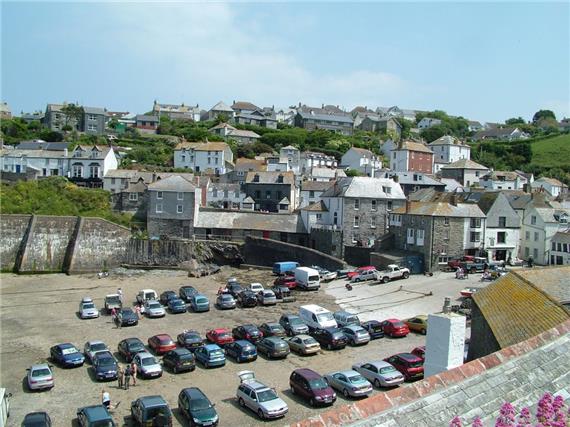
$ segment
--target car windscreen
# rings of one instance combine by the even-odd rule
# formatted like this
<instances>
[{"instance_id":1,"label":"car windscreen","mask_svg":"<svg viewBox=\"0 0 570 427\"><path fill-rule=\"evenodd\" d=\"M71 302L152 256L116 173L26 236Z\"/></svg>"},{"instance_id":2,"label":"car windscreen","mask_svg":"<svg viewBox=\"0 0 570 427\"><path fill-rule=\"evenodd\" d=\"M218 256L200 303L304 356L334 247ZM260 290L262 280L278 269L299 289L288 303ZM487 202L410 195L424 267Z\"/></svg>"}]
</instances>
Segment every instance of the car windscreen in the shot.
<instances>
[{"instance_id":1,"label":"car windscreen","mask_svg":"<svg viewBox=\"0 0 570 427\"><path fill-rule=\"evenodd\" d=\"M51 373L49 369L47 368L41 368L43 369L39 369L33 370L31 376L34 377L38 377L51 375Z\"/></svg>"},{"instance_id":2,"label":"car windscreen","mask_svg":"<svg viewBox=\"0 0 570 427\"><path fill-rule=\"evenodd\" d=\"M383 374L392 373L390 372L394 372L397 370L394 367L390 366L389 367L385 367L380 369L379 373Z\"/></svg>"},{"instance_id":3,"label":"car windscreen","mask_svg":"<svg viewBox=\"0 0 570 427\"><path fill-rule=\"evenodd\" d=\"M351 383L359 383L364 381L364 378L360 375L353 375L348 377L348 381Z\"/></svg>"},{"instance_id":4,"label":"car windscreen","mask_svg":"<svg viewBox=\"0 0 570 427\"><path fill-rule=\"evenodd\" d=\"M132 342L128 344L129 350L134 351L140 350L144 350L144 344L141 343L143 342Z\"/></svg>"},{"instance_id":5,"label":"car windscreen","mask_svg":"<svg viewBox=\"0 0 570 427\"><path fill-rule=\"evenodd\" d=\"M82 308L85 309L94 309L95 307L96 306L92 303L83 303L83 304Z\"/></svg>"},{"instance_id":6,"label":"car windscreen","mask_svg":"<svg viewBox=\"0 0 570 427\"><path fill-rule=\"evenodd\" d=\"M154 365L158 363L154 357L146 357L148 358L143 358L141 363L142 363L143 366L147 366Z\"/></svg>"},{"instance_id":7,"label":"car windscreen","mask_svg":"<svg viewBox=\"0 0 570 427\"><path fill-rule=\"evenodd\" d=\"M179 355L179 359L182 361L191 361L195 358L194 357L191 353L185 353L187 354L183 354Z\"/></svg>"},{"instance_id":8,"label":"car windscreen","mask_svg":"<svg viewBox=\"0 0 570 427\"><path fill-rule=\"evenodd\" d=\"M104 357L106 358L99 358L98 361L99 366L111 366L115 365L115 361L113 358L109 357Z\"/></svg>"},{"instance_id":9,"label":"car windscreen","mask_svg":"<svg viewBox=\"0 0 570 427\"><path fill-rule=\"evenodd\" d=\"M200 304L204 304L208 303L208 300L205 298L196 298L196 303Z\"/></svg>"},{"instance_id":10,"label":"car windscreen","mask_svg":"<svg viewBox=\"0 0 570 427\"><path fill-rule=\"evenodd\" d=\"M113 296L111 297L107 297L106 300L109 303L120 303L120 298L117 296Z\"/></svg>"},{"instance_id":11,"label":"car windscreen","mask_svg":"<svg viewBox=\"0 0 570 427\"><path fill-rule=\"evenodd\" d=\"M184 306L185 304L182 300L176 299L178 300L172 300L171 298L171 305L176 306Z\"/></svg>"},{"instance_id":12,"label":"car windscreen","mask_svg":"<svg viewBox=\"0 0 570 427\"><path fill-rule=\"evenodd\" d=\"M327 313L322 313L317 315L318 322L320 323L333 321L334 319L333 314L329 312L325 312Z\"/></svg>"},{"instance_id":13,"label":"car windscreen","mask_svg":"<svg viewBox=\"0 0 570 427\"><path fill-rule=\"evenodd\" d=\"M221 298L222 301L229 302L234 300L233 296L229 295L222 295Z\"/></svg>"},{"instance_id":14,"label":"car windscreen","mask_svg":"<svg viewBox=\"0 0 570 427\"><path fill-rule=\"evenodd\" d=\"M62 349L62 354L65 355L69 355L73 354L78 353L78 351L77 349L73 347L68 347L70 348L66 348Z\"/></svg>"},{"instance_id":15,"label":"car windscreen","mask_svg":"<svg viewBox=\"0 0 570 427\"><path fill-rule=\"evenodd\" d=\"M412 368L418 368L423 366L423 362L419 361L414 361L416 362L409 362L409 366Z\"/></svg>"},{"instance_id":16,"label":"car windscreen","mask_svg":"<svg viewBox=\"0 0 570 427\"><path fill-rule=\"evenodd\" d=\"M382 330L382 329L381 325L375 324L369 324L368 326L370 330L374 331L375 332L381 332Z\"/></svg>"},{"instance_id":17,"label":"car windscreen","mask_svg":"<svg viewBox=\"0 0 570 427\"><path fill-rule=\"evenodd\" d=\"M207 409L211 407L211 403L206 399L201 398L203 399L194 399L190 400L190 409L194 411L203 410Z\"/></svg>"},{"instance_id":18,"label":"car windscreen","mask_svg":"<svg viewBox=\"0 0 570 427\"><path fill-rule=\"evenodd\" d=\"M393 322L393 326L396 327L401 328L399 327L403 327L406 325L402 322L400 321L398 322Z\"/></svg>"},{"instance_id":19,"label":"car windscreen","mask_svg":"<svg viewBox=\"0 0 570 427\"><path fill-rule=\"evenodd\" d=\"M304 322L299 318L290 318L289 321L290 324L293 325L304 325Z\"/></svg>"},{"instance_id":20,"label":"car windscreen","mask_svg":"<svg viewBox=\"0 0 570 427\"><path fill-rule=\"evenodd\" d=\"M155 302L151 302L153 303L149 303L148 306L151 309L158 309L162 307L160 304L161 303Z\"/></svg>"},{"instance_id":21,"label":"car windscreen","mask_svg":"<svg viewBox=\"0 0 570 427\"><path fill-rule=\"evenodd\" d=\"M314 390L317 389L323 389L328 387L328 385L324 379L322 378L319 378L315 379L309 380L309 384L310 388Z\"/></svg>"},{"instance_id":22,"label":"car windscreen","mask_svg":"<svg viewBox=\"0 0 570 427\"><path fill-rule=\"evenodd\" d=\"M222 339L231 338L232 336L231 332L225 331L218 334L218 338L224 338Z\"/></svg>"},{"instance_id":23,"label":"car windscreen","mask_svg":"<svg viewBox=\"0 0 570 427\"><path fill-rule=\"evenodd\" d=\"M106 345L103 343L95 343L90 346L90 349L92 352L106 350Z\"/></svg>"},{"instance_id":24,"label":"car windscreen","mask_svg":"<svg viewBox=\"0 0 570 427\"><path fill-rule=\"evenodd\" d=\"M311 275L313 276L309 276L308 280L311 281L318 281L320 279L319 275Z\"/></svg>"},{"instance_id":25,"label":"car windscreen","mask_svg":"<svg viewBox=\"0 0 570 427\"><path fill-rule=\"evenodd\" d=\"M160 344L163 345L168 345L173 344L173 340L169 337L160 337L159 340Z\"/></svg>"},{"instance_id":26,"label":"car windscreen","mask_svg":"<svg viewBox=\"0 0 570 427\"><path fill-rule=\"evenodd\" d=\"M314 338L310 337L303 340L301 341L306 345L317 344L317 342Z\"/></svg>"},{"instance_id":27,"label":"car windscreen","mask_svg":"<svg viewBox=\"0 0 570 427\"><path fill-rule=\"evenodd\" d=\"M277 394L273 390L269 389L258 393L257 395L259 403L260 402L265 402L273 400L278 398Z\"/></svg>"},{"instance_id":28,"label":"car windscreen","mask_svg":"<svg viewBox=\"0 0 570 427\"><path fill-rule=\"evenodd\" d=\"M224 355L223 351L221 350L214 350L209 353L209 356L213 358L216 357L223 357Z\"/></svg>"}]
</instances>

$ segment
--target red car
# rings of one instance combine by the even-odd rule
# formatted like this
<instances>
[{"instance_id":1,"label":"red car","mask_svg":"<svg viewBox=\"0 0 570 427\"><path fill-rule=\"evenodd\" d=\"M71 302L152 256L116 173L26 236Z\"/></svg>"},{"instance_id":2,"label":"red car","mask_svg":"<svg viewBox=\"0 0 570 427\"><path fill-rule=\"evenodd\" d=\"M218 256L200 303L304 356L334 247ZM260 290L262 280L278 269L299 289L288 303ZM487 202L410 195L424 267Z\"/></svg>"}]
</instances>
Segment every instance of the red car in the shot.
<instances>
[{"instance_id":1,"label":"red car","mask_svg":"<svg viewBox=\"0 0 570 427\"><path fill-rule=\"evenodd\" d=\"M402 373L407 381L415 380L423 378L424 374L424 361L419 357L413 354L409 353L399 353L383 360L393 365L398 371Z\"/></svg>"},{"instance_id":2,"label":"red car","mask_svg":"<svg viewBox=\"0 0 570 427\"><path fill-rule=\"evenodd\" d=\"M418 346L420 347L415 347L410 353L418 357L424 361L425 361L425 351L426 347L424 346Z\"/></svg>"},{"instance_id":3,"label":"red car","mask_svg":"<svg viewBox=\"0 0 570 427\"><path fill-rule=\"evenodd\" d=\"M404 337L408 335L410 331L407 325L402 321L398 319L387 319L381 323L381 325L385 335L389 335L391 337Z\"/></svg>"},{"instance_id":4,"label":"red car","mask_svg":"<svg viewBox=\"0 0 570 427\"><path fill-rule=\"evenodd\" d=\"M294 289L296 287L296 283L294 275L290 275L286 274L275 279L274 284L276 286L282 286L286 287L290 289Z\"/></svg>"},{"instance_id":5,"label":"red car","mask_svg":"<svg viewBox=\"0 0 570 427\"><path fill-rule=\"evenodd\" d=\"M207 332L206 335L207 340L217 345L222 346L234 342L234 338L230 330L223 328L219 328L217 329L213 329Z\"/></svg>"},{"instance_id":6,"label":"red car","mask_svg":"<svg viewBox=\"0 0 570 427\"><path fill-rule=\"evenodd\" d=\"M347 277L350 281L351 280L355 277L361 274L362 272L370 270L376 270L376 267L372 266L365 266L357 268L355 271L349 272L347 273Z\"/></svg>"},{"instance_id":7,"label":"red car","mask_svg":"<svg viewBox=\"0 0 570 427\"><path fill-rule=\"evenodd\" d=\"M160 334L153 336L148 339L148 344L151 349L157 354L163 354L167 352L176 348L176 344L172 338L167 334Z\"/></svg>"}]
</instances>

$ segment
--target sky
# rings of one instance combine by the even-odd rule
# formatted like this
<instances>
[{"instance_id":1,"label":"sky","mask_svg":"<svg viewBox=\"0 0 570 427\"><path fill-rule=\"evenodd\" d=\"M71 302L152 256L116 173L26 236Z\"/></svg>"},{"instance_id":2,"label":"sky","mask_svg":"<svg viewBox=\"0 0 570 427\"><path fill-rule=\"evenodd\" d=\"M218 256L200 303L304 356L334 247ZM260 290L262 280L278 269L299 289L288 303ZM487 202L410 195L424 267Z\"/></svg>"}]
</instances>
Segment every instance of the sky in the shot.
<instances>
[{"instance_id":1,"label":"sky","mask_svg":"<svg viewBox=\"0 0 570 427\"><path fill-rule=\"evenodd\" d=\"M9 104L14 114L45 109L46 103L78 102L82 105L136 113L151 111L153 102L197 104L206 111L221 100L230 105L235 100L249 101L259 106L287 107L301 102L308 105L334 104L349 109L359 105L371 107L388 106L424 110L438 109L473 120L496 122L520 115L528 121L538 109L552 109L558 118L570 117L570 2L531 3L527 2L358 2L128 2L1 2L1 99Z\"/></svg>"}]
</instances>

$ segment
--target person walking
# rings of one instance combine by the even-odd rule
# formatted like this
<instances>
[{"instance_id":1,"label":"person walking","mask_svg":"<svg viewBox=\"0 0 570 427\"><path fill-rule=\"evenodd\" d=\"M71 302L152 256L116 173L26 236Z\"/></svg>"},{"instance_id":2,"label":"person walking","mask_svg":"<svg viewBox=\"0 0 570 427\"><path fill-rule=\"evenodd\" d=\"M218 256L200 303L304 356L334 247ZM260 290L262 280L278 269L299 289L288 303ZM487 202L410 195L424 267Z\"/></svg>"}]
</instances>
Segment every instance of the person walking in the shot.
<instances>
[{"instance_id":1,"label":"person walking","mask_svg":"<svg viewBox=\"0 0 570 427\"><path fill-rule=\"evenodd\" d=\"M113 307L111 311L111 315L113 323L114 322L116 322L116 318L117 312L115 307Z\"/></svg>"},{"instance_id":2,"label":"person walking","mask_svg":"<svg viewBox=\"0 0 570 427\"><path fill-rule=\"evenodd\" d=\"M119 294L119 298L122 304L123 301L123 292L121 287L119 287L117 291L118 296Z\"/></svg>"},{"instance_id":3,"label":"person walking","mask_svg":"<svg viewBox=\"0 0 570 427\"><path fill-rule=\"evenodd\" d=\"M118 387L119 389L123 388L124 384L124 369L122 365L120 363L118 366L117 380L118 378Z\"/></svg>"},{"instance_id":4,"label":"person walking","mask_svg":"<svg viewBox=\"0 0 570 427\"><path fill-rule=\"evenodd\" d=\"M103 388L102 393L102 404L105 408L110 409L111 405L111 401L110 394L106 391Z\"/></svg>"},{"instance_id":5,"label":"person walking","mask_svg":"<svg viewBox=\"0 0 570 427\"><path fill-rule=\"evenodd\" d=\"M137 380L137 366L135 362L133 362L135 361L131 362L131 374L133 385L134 386L136 386Z\"/></svg>"},{"instance_id":6,"label":"person walking","mask_svg":"<svg viewBox=\"0 0 570 427\"><path fill-rule=\"evenodd\" d=\"M131 368L131 366L127 364L124 374L124 389L127 390L129 389L130 381L132 373Z\"/></svg>"}]
</instances>

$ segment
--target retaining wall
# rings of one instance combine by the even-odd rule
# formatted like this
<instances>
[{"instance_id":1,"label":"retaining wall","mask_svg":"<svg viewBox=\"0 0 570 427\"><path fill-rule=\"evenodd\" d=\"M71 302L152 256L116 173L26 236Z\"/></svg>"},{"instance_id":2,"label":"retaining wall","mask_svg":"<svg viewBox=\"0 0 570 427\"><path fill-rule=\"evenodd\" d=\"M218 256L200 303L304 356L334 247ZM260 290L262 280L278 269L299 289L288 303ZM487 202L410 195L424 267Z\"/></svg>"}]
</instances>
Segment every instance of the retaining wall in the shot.
<instances>
[{"instance_id":1,"label":"retaining wall","mask_svg":"<svg viewBox=\"0 0 570 427\"><path fill-rule=\"evenodd\" d=\"M2 271L14 271L17 257L22 245L23 240L30 223L32 216L30 215L1 215L0 220L0 267Z\"/></svg>"}]
</instances>

